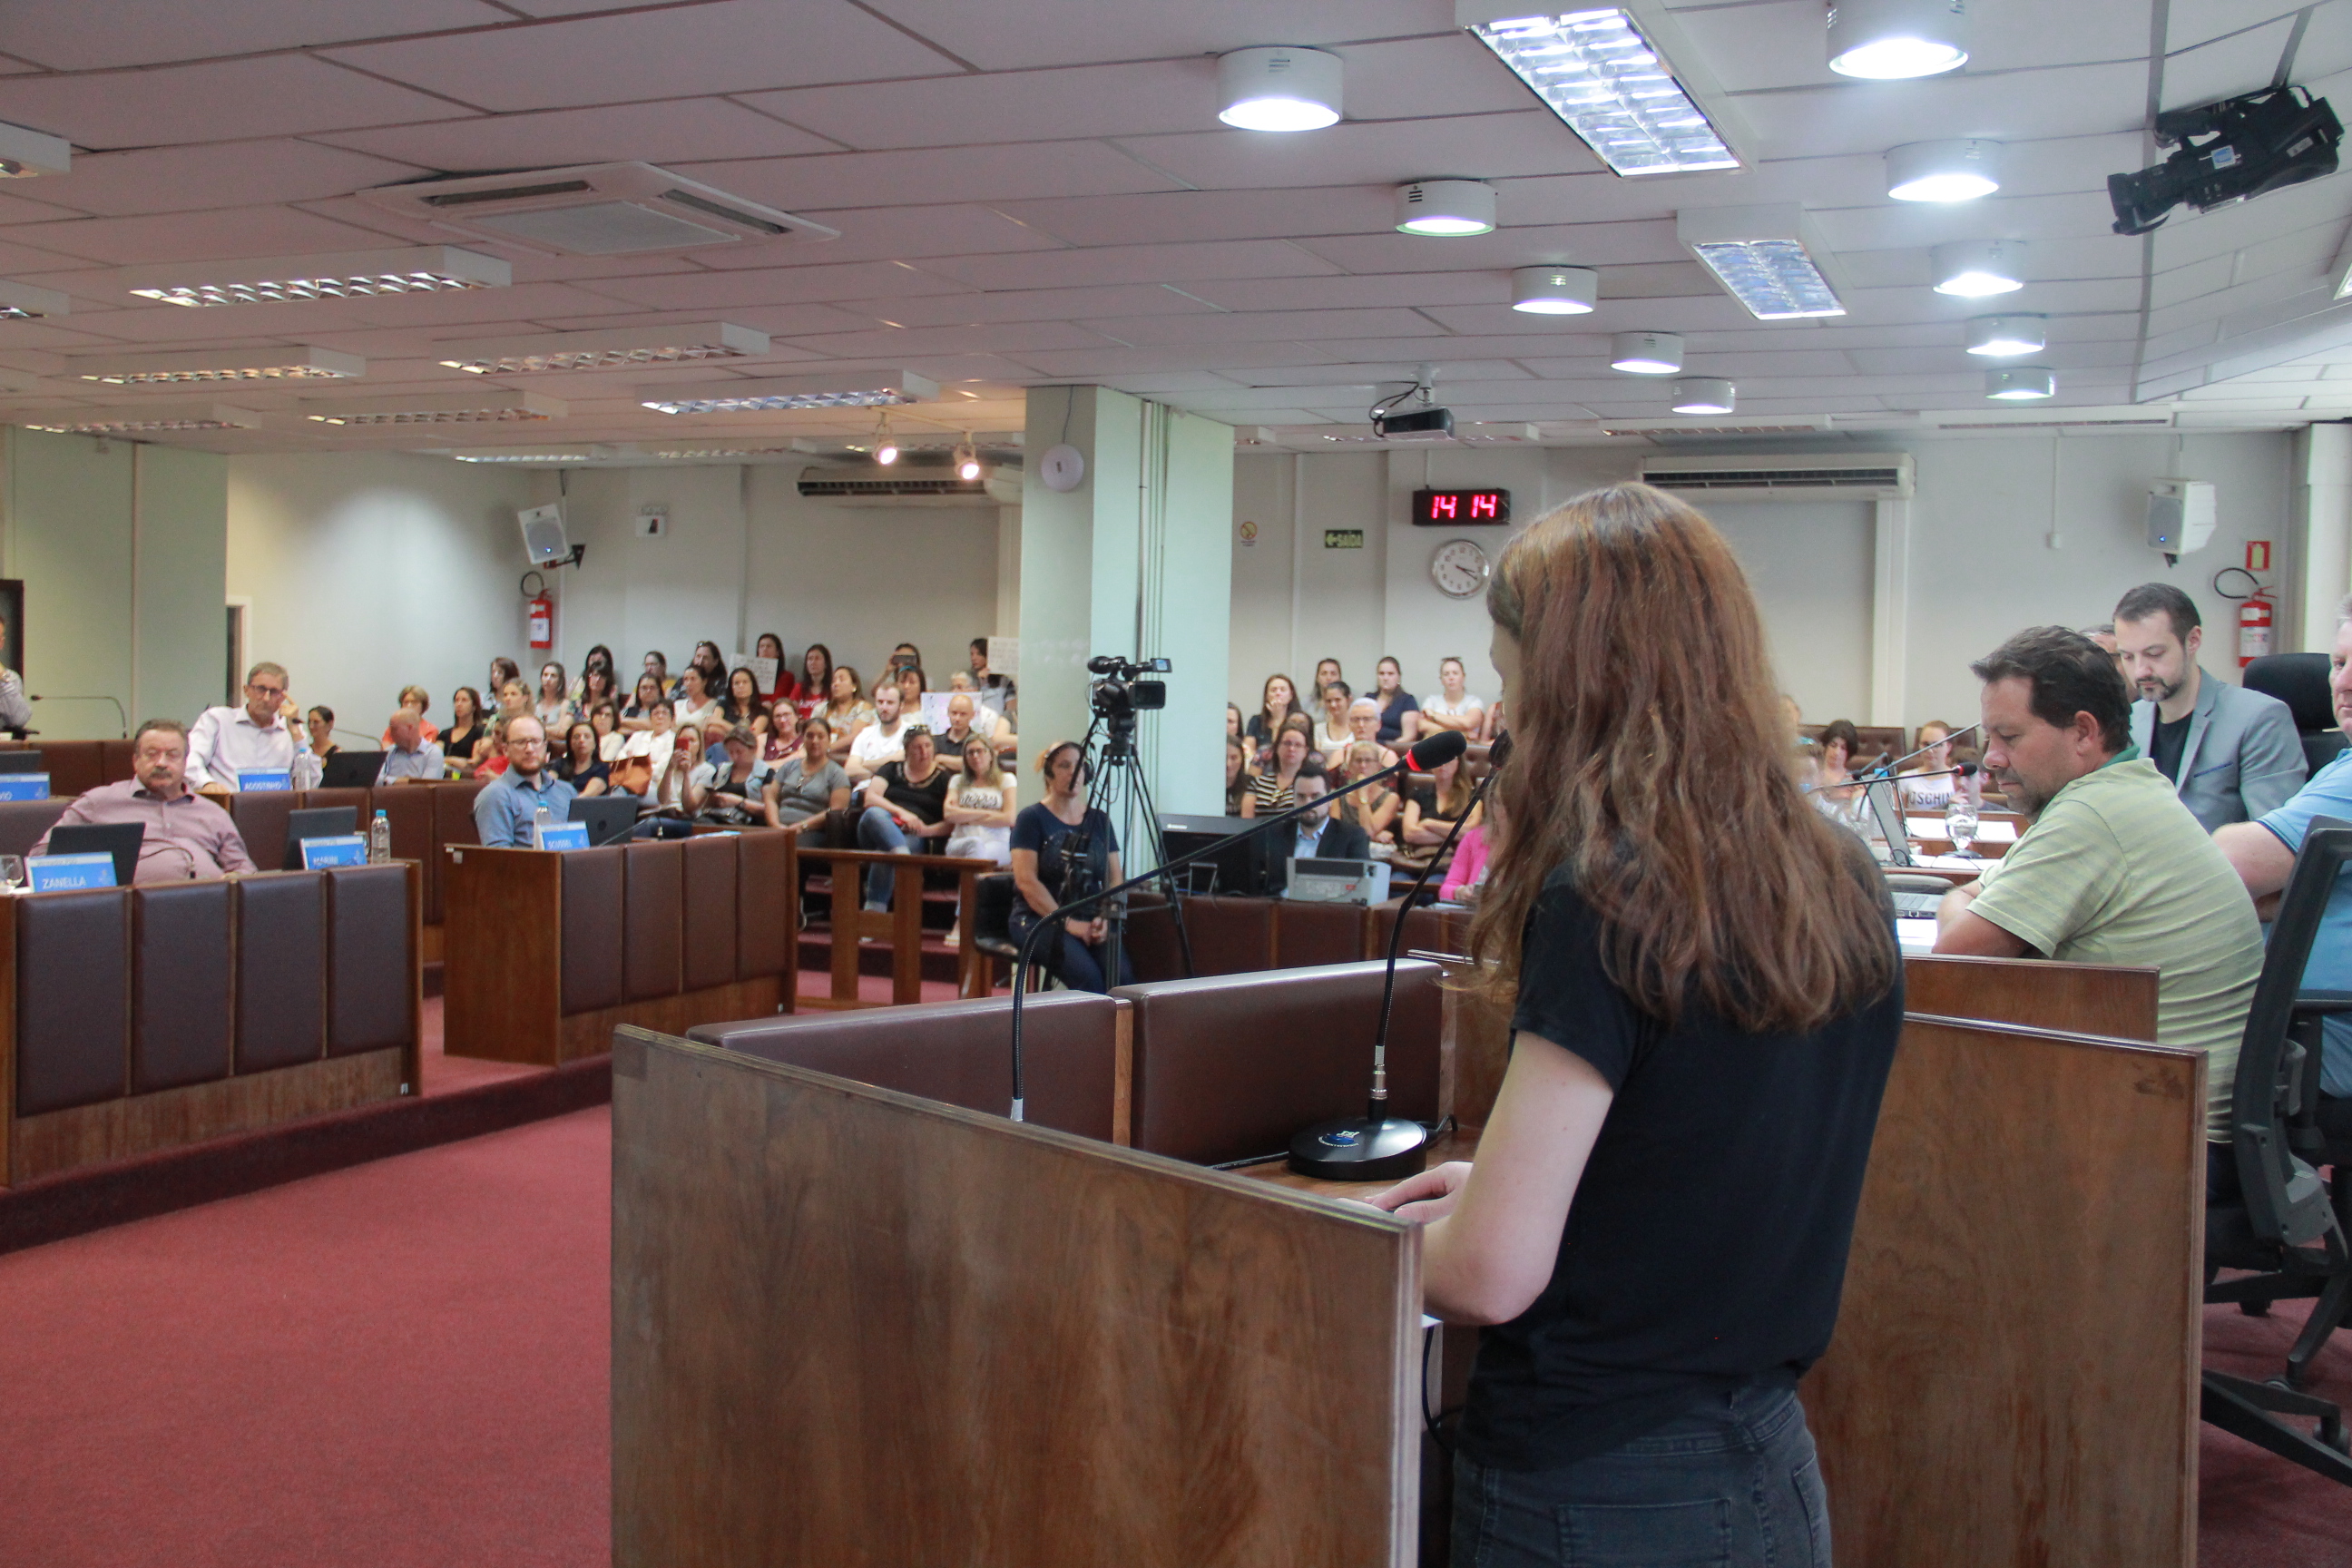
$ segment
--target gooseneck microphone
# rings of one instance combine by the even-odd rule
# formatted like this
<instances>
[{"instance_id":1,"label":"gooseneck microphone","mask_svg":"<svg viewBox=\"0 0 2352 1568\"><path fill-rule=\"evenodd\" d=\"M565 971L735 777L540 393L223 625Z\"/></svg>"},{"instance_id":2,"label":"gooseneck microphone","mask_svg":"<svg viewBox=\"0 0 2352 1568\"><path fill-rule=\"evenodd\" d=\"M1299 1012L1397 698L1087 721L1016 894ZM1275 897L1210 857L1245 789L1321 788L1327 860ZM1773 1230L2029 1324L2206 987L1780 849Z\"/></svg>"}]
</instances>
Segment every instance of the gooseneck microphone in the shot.
<instances>
[{"instance_id":1,"label":"gooseneck microphone","mask_svg":"<svg viewBox=\"0 0 2352 1568\"><path fill-rule=\"evenodd\" d=\"M1873 784L1893 782L1897 778L1915 779L1950 776L1965 779L1978 776L1982 770L1979 763L1969 762L1958 764L1951 768L1890 776L1876 773L1855 774L1841 782L1811 784L1804 787L1801 793L1816 793L1822 790L1867 787Z\"/></svg>"},{"instance_id":2,"label":"gooseneck microphone","mask_svg":"<svg viewBox=\"0 0 2352 1568\"><path fill-rule=\"evenodd\" d=\"M1469 742L1459 731L1443 731L1416 742L1397 763L1317 798L1254 823L1251 827L1216 840L1108 888L1067 900L1033 925L1021 942L1014 966L1011 1034L1013 1084L1010 1120L1024 1121L1025 1100L1023 1048L1023 1005L1036 949L1047 931L1058 933L1068 915L1117 896L1303 816L1354 790L1413 771L1429 772L1464 756Z\"/></svg>"}]
</instances>

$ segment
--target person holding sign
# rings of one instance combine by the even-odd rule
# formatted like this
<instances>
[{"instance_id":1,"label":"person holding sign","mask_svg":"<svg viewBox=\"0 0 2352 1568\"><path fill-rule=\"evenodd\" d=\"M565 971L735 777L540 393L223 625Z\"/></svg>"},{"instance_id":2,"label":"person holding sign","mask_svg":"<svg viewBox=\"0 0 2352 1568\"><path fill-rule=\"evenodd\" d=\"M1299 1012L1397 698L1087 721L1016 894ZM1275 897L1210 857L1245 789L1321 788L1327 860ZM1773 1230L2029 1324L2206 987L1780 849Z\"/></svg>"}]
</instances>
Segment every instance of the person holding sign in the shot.
<instances>
[{"instance_id":1,"label":"person holding sign","mask_svg":"<svg viewBox=\"0 0 2352 1568\"><path fill-rule=\"evenodd\" d=\"M133 778L89 790L68 806L56 826L140 825L144 830L134 881L139 884L219 879L226 874L257 870L241 836L225 809L188 789L189 732L174 720L152 719L142 723L133 739ZM36 857L47 854L49 836L46 832L29 853Z\"/></svg>"},{"instance_id":2,"label":"person holding sign","mask_svg":"<svg viewBox=\"0 0 2352 1568\"><path fill-rule=\"evenodd\" d=\"M223 705L206 709L185 736L185 778L189 786L202 794L223 796L238 792L247 774L284 778L276 787L300 790L317 787L320 768L320 761L296 735L281 715L289 687L287 672L277 663L264 662L253 666L247 678L243 708Z\"/></svg>"}]
</instances>

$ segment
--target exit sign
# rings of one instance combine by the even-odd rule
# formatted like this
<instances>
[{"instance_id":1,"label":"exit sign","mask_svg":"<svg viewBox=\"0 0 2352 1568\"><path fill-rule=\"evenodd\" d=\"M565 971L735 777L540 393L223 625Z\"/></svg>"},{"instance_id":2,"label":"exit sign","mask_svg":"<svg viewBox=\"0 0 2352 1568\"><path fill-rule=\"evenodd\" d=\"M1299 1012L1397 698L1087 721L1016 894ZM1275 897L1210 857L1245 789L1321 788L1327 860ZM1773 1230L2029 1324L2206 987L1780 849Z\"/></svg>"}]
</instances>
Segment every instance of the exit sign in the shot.
<instances>
[{"instance_id":1,"label":"exit sign","mask_svg":"<svg viewBox=\"0 0 2352 1568\"><path fill-rule=\"evenodd\" d=\"M1444 526L1507 524L1510 517L1510 498L1508 490L1486 489L1425 489L1413 492L1412 522L1421 526Z\"/></svg>"},{"instance_id":2,"label":"exit sign","mask_svg":"<svg viewBox=\"0 0 2352 1568\"><path fill-rule=\"evenodd\" d=\"M1326 550L1339 549L1362 549L1364 544L1364 530L1334 530L1324 531L1323 543Z\"/></svg>"}]
</instances>

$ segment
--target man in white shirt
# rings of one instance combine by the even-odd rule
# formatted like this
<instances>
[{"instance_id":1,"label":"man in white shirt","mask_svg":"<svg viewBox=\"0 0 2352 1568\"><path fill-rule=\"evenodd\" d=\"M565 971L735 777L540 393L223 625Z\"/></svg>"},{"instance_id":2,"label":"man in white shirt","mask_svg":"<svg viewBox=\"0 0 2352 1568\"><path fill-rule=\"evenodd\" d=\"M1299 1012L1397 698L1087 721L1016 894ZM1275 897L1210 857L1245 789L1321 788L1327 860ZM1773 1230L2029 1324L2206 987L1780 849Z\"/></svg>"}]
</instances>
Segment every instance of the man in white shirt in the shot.
<instances>
[{"instance_id":1,"label":"man in white shirt","mask_svg":"<svg viewBox=\"0 0 2352 1568\"><path fill-rule=\"evenodd\" d=\"M862 783L877 774L885 763L904 761L904 728L901 693L897 686L887 681L877 685L873 698L877 721L856 733L845 763L846 773L853 783Z\"/></svg>"},{"instance_id":2,"label":"man in white shirt","mask_svg":"<svg viewBox=\"0 0 2352 1568\"><path fill-rule=\"evenodd\" d=\"M277 772L289 775L290 788L300 790L317 787L321 766L303 738L280 716L289 685L283 667L267 661L251 667L246 682L244 708L220 706L206 709L188 733L187 784L197 792L218 796L238 793L243 774Z\"/></svg>"}]
</instances>

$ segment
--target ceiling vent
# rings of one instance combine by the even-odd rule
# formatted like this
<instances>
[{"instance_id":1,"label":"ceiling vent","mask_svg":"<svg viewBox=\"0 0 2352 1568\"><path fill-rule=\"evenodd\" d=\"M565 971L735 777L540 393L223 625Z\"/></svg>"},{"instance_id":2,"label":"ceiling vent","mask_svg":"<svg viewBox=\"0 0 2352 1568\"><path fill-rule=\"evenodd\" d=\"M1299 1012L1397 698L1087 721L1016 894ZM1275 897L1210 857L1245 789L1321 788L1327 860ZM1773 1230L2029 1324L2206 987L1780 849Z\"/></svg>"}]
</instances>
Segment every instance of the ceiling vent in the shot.
<instances>
[{"instance_id":1,"label":"ceiling vent","mask_svg":"<svg viewBox=\"0 0 2352 1568\"><path fill-rule=\"evenodd\" d=\"M803 498L846 507L880 508L992 507L1022 503L1021 470L999 463L988 468L979 480L961 481L945 468L883 476L872 466L803 468L798 479L798 492Z\"/></svg>"},{"instance_id":2,"label":"ceiling vent","mask_svg":"<svg viewBox=\"0 0 2352 1568\"><path fill-rule=\"evenodd\" d=\"M1770 458L1754 455L1643 458L1639 464L1642 481L1669 491L1732 499L1784 500L1902 500L1914 495L1914 463L1909 454L1813 454Z\"/></svg>"},{"instance_id":3,"label":"ceiling vent","mask_svg":"<svg viewBox=\"0 0 2352 1568\"><path fill-rule=\"evenodd\" d=\"M470 234L564 254L600 256L673 251L736 243L837 238L839 231L742 199L644 163L623 163L498 175L423 181L363 191L362 200L409 218Z\"/></svg>"}]
</instances>

